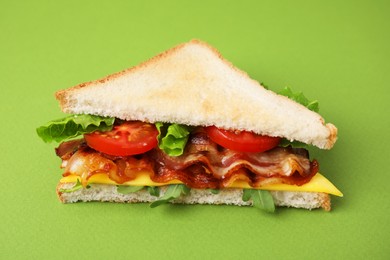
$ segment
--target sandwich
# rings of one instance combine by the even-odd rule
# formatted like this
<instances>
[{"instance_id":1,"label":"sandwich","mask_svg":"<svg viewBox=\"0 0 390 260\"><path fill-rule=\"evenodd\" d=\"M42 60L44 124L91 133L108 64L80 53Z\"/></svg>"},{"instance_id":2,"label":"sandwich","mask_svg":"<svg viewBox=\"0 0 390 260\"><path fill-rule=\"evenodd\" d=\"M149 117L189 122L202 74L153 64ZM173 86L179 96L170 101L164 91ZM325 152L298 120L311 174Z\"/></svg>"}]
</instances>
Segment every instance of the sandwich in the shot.
<instances>
[{"instance_id":1,"label":"sandwich","mask_svg":"<svg viewBox=\"0 0 390 260\"><path fill-rule=\"evenodd\" d=\"M276 206L283 206L309 209L322 208L327 211L331 210L330 195L342 196L341 192L319 172L319 162L309 157L308 146L331 150L337 138L337 128L323 119L318 113L318 102L309 100L300 93L295 93L288 87L277 94L251 78L222 57L216 49L199 40L193 40L174 47L136 66L94 81L83 83L68 89L57 91L55 96L67 117L51 121L37 129L38 135L46 142L60 142L55 151L62 161L63 174L57 187L58 199L64 203L95 201L122 202L130 203L147 202L152 208L167 203L200 204L220 204L244 206L252 206L272 213Z\"/></svg>"}]
</instances>

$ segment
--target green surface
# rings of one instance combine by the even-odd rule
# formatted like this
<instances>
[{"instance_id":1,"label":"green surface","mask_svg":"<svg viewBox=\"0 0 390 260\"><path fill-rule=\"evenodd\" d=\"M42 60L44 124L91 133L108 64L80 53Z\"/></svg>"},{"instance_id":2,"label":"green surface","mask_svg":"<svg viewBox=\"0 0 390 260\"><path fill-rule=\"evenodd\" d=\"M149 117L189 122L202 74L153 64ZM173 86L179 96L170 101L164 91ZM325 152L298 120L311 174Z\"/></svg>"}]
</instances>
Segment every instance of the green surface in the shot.
<instances>
[{"instance_id":1,"label":"green surface","mask_svg":"<svg viewBox=\"0 0 390 260\"><path fill-rule=\"evenodd\" d=\"M0 5L0 68L1 87L0 106L2 117L0 151L0 259L63 259L67 258L98 259L271 259L390 259L389 151L390 125L389 107L390 57L390 3L386 1L239 1L238 5L223 1L167 1L131 1L33 1L2 1ZM103 203L84 203L65 205L58 202L54 191L61 174L59 167L60 161L53 153L54 144L45 144L35 134L35 127L63 116L53 95L55 91L107 75L138 63L174 45L196 37L208 42L220 50L224 56L255 79L265 83L272 89L278 90L287 85L295 91L302 90L307 97L320 100L320 113L339 128L339 140L331 151L312 150L312 155L320 161L321 171L344 192L345 198L333 198L333 210L329 213L320 210L278 209L276 214L263 213L251 208L222 206L163 206L153 209L144 204L130 205Z\"/></svg>"}]
</instances>

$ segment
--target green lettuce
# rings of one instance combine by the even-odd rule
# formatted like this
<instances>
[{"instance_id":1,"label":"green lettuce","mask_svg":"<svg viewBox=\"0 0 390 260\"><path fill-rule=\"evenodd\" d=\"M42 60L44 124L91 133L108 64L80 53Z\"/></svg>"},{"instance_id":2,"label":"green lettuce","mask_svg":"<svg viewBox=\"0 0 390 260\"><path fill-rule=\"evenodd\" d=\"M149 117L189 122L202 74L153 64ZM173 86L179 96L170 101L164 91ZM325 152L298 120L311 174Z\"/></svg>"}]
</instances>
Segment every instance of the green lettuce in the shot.
<instances>
[{"instance_id":1,"label":"green lettuce","mask_svg":"<svg viewBox=\"0 0 390 260\"><path fill-rule=\"evenodd\" d=\"M155 124L157 128L159 133L158 137L158 142L159 148L167 154L171 156L178 156L182 155L190 134L192 128L189 126L177 124L165 124L160 122Z\"/></svg>"},{"instance_id":2,"label":"green lettuce","mask_svg":"<svg viewBox=\"0 0 390 260\"><path fill-rule=\"evenodd\" d=\"M269 212L274 212L275 210L275 205L272 196L270 192L266 190L252 189L244 189L243 192L242 200L246 202L247 201L252 200L253 204L254 207Z\"/></svg>"},{"instance_id":3,"label":"green lettuce","mask_svg":"<svg viewBox=\"0 0 390 260\"><path fill-rule=\"evenodd\" d=\"M183 184L176 184L172 185L169 185L165 193L162 197L150 204L150 208L154 208L163 204L165 204L171 201L172 200L179 198L182 195L188 195L190 192L190 188Z\"/></svg>"},{"instance_id":4,"label":"green lettuce","mask_svg":"<svg viewBox=\"0 0 390 260\"><path fill-rule=\"evenodd\" d=\"M51 121L44 125L36 129L38 135L44 142L48 143L53 141L57 142L61 142L65 140L71 139L83 134L93 132L97 130L102 131L108 131L112 129L115 119L110 117L104 117L93 115L82 114L78 115L73 115L60 119Z\"/></svg>"},{"instance_id":5,"label":"green lettuce","mask_svg":"<svg viewBox=\"0 0 390 260\"><path fill-rule=\"evenodd\" d=\"M285 96L289 98L315 112L319 112L319 104L317 100L311 101L304 96L302 92L294 93L293 92L289 87L285 87L285 88L278 92L277 93L281 95Z\"/></svg>"}]
</instances>

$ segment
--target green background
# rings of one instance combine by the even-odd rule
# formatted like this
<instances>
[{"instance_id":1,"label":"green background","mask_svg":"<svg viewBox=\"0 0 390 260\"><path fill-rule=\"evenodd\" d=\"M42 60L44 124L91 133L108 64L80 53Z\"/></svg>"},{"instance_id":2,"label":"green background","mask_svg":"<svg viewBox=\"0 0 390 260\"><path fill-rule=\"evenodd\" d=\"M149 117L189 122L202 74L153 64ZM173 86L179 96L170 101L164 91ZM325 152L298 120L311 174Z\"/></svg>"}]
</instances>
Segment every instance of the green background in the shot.
<instances>
[{"instance_id":1,"label":"green background","mask_svg":"<svg viewBox=\"0 0 390 260\"><path fill-rule=\"evenodd\" d=\"M390 50L390 1L74 1L0 1L0 107L1 111L0 158L0 259L63 259L71 257L85 259L124 258L189 259L385 259L390 257L389 148L390 118L389 114ZM289 85L294 91L302 91L310 98L319 100L321 114L339 128L339 140L331 151L312 149L311 155L319 160L322 172L344 193L344 198L333 197L333 210L329 213L322 210L278 209L276 214L267 214L248 207L216 206L162 206L152 210L145 204L81 203L63 206L57 199L54 189L61 175L60 162L53 152L54 144L45 144L35 135L35 128L48 121L63 116L53 95L55 91L98 78L134 65L166 49L193 38L204 40L219 49L224 56L255 79L276 90Z\"/></svg>"}]
</instances>

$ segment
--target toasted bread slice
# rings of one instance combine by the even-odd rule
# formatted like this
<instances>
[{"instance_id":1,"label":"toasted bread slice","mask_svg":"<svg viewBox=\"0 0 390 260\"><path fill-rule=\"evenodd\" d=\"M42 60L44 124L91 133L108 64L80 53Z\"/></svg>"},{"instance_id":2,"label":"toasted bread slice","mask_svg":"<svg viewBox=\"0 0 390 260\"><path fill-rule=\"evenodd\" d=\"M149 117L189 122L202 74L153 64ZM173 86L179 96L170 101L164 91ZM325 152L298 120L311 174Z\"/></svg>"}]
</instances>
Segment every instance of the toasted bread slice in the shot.
<instances>
[{"instance_id":1,"label":"toasted bread slice","mask_svg":"<svg viewBox=\"0 0 390 260\"><path fill-rule=\"evenodd\" d=\"M140 191L127 194L118 193L116 185L102 184L90 184L90 188L85 188L72 192L64 193L59 190L64 189L69 189L73 187L75 183L59 183L57 187L57 193L62 203L71 203L80 201L85 202L91 201L112 202L133 203L150 202L156 201L159 197L151 196L145 189ZM193 204L219 204L243 206L252 206L252 200L245 202L242 199L242 189L230 188L220 190L219 194L214 194L205 189L192 189L189 195L183 196L172 201L172 203ZM281 206L310 209L322 208L327 211L331 210L330 198L329 194L324 193L312 192L275 191L270 191L276 206ZM161 187L160 198L165 194L166 187Z\"/></svg>"},{"instance_id":2,"label":"toasted bread slice","mask_svg":"<svg viewBox=\"0 0 390 260\"><path fill-rule=\"evenodd\" d=\"M114 117L126 120L139 120L149 122L167 122L198 126L207 126L214 125L221 128L252 131L258 134L283 137L289 140L295 140L314 145L323 149L331 149L337 137L337 128L330 123L326 124L320 115L285 97L265 89L256 81L224 59L216 50L205 43L196 40L192 41L179 45L137 66L95 81L84 83L68 89L57 92L56 96L63 111L67 113L84 114L91 114Z\"/></svg>"}]
</instances>

